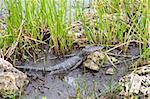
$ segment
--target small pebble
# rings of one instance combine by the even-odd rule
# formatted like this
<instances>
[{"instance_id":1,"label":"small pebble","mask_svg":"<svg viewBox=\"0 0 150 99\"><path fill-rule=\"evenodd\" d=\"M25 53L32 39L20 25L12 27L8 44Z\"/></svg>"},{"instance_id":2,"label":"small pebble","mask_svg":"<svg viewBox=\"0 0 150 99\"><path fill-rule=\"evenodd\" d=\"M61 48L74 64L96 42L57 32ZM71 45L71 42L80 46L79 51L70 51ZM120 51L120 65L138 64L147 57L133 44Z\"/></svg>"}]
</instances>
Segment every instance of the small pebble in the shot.
<instances>
[{"instance_id":1,"label":"small pebble","mask_svg":"<svg viewBox=\"0 0 150 99\"><path fill-rule=\"evenodd\" d=\"M107 75L113 75L114 73L114 72L113 68L108 68L106 72Z\"/></svg>"}]
</instances>

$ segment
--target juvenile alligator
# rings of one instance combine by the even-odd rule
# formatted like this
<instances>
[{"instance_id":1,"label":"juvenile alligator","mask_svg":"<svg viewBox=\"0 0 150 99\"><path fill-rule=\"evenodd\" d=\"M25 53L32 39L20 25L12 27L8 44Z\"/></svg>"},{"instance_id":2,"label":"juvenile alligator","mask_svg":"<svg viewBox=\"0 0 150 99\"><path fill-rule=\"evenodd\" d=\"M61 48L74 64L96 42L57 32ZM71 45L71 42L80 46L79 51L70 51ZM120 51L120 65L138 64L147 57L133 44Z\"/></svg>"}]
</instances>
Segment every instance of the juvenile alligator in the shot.
<instances>
[{"instance_id":1,"label":"juvenile alligator","mask_svg":"<svg viewBox=\"0 0 150 99\"><path fill-rule=\"evenodd\" d=\"M43 71L50 72L50 74L55 74L60 73L66 71L72 70L78 67L85 59L88 54L95 51L103 49L105 47L99 46L89 46L84 48L79 52L79 53L74 56L73 56L65 61L59 64L53 66L45 67L44 66L42 67L25 66L16 66L16 68L21 69L26 69L39 71Z\"/></svg>"}]
</instances>

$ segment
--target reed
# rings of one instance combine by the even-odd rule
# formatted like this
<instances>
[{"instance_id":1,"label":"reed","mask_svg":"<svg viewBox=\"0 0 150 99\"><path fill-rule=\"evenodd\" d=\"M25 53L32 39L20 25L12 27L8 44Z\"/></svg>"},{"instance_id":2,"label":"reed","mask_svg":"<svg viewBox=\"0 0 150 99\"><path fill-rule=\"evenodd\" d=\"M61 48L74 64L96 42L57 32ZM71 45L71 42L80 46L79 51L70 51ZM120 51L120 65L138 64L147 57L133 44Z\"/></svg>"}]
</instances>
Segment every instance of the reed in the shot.
<instances>
[{"instance_id":1,"label":"reed","mask_svg":"<svg viewBox=\"0 0 150 99\"><path fill-rule=\"evenodd\" d=\"M78 20L82 22L86 35L90 44L95 44L102 45L111 46L117 43L119 44L127 42L133 40L139 41L140 51L141 49L141 54L147 50L147 44L149 43L148 38L149 38L148 29L148 16L147 14L148 10L148 6L145 0L138 1L134 0L115 0L111 1L105 0L101 1L101 0L89 1L93 3L89 8L84 8L85 0L80 0L76 3L65 0L57 0L59 1L51 0L4 0L5 2L6 8L8 12L8 17L6 17L6 24L7 28L4 35L0 35L0 46L3 51L4 55L10 47L15 47L16 50L11 52L17 54L17 52L22 53L22 58L26 59L27 54L33 58L36 63L37 55L39 52L39 48L41 44L46 44L50 48L54 47L55 53L60 53L64 54L70 50L71 50L73 43L72 38L68 38L68 28L73 21ZM84 15L87 9L94 11L93 19L87 24L88 17ZM51 35L49 38L50 40L48 44L45 39L43 40L45 34L44 30L46 29ZM124 46L124 51L127 51L128 47L128 44ZM22 27L22 31L19 35L20 27ZM17 42L17 46L12 45ZM74 4L75 7L69 6ZM24 22L22 25L22 20ZM17 41L18 35L19 39Z\"/></svg>"}]
</instances>

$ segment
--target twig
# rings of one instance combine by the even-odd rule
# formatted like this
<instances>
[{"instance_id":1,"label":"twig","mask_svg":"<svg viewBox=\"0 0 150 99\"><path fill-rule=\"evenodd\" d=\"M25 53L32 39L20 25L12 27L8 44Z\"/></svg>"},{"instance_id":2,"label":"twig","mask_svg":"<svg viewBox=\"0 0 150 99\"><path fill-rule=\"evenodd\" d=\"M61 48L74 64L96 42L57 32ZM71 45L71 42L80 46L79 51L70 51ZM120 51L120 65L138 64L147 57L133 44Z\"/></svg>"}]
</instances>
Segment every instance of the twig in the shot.
<instances>
[{"instance_id":1,"label":"twig","mask_svg":"<svg viewBox=\"0 0 150 99\"><path fill-rule=\"evenodd\" d=\"M132 58L134 56L130 55L124 55L111 53L107 53L107 55L119 57Z\"/></svg>"},{"instance_id":2,"label":"twig","mask_svg":"<svg viewBox=\"0 0 150 99\"><path fill-rule=\"evenodd\" d=\"M117 68L113 62L112 62L110 58L107 54L106 52L105 54L106 56L109 61L113 67L115 67L116 70Z\"/></svg>"},{"instance_id":3,"label":"twig","mask_svg":"<svg viewBox=\"0 0 150 99\"><path fill-rule=\"evenodd\" d=\"M134 60L139 58L141 56L135 56L130 59L128 59L124 61L119 61L115 63L112 63L115 65L127 62ZM111 64L106 64L108 65L104 65L101 67L108 67L113 65Z\"/></svg>"},{"instance_id":4,"label":"twig","mask_svg":"<svg viewBox=\"0 0 150 99\"><path fill-rule=\"evenodd\" d=\"M18 30L19 32L18 38L16 39L15 43L11 45L11 46L7 51L4 56L6 56L8 58L12 55L17 46L22 33L22 27L24 23L24 20L22 20L22 22Z\"/></svg>"},{"instance_id":5,"label":"twig","mask_svg":"<svg viewBox=\"0 0 150 99\"><path fill-rule=\"evenodd\" d=\"M106 51L106 53L107 53L117 48L125 45L132 42L140 42L136 40L131 40L129 41L128 41L119 45L117 45L114 47Z\"/></svg>"}]
</instances>

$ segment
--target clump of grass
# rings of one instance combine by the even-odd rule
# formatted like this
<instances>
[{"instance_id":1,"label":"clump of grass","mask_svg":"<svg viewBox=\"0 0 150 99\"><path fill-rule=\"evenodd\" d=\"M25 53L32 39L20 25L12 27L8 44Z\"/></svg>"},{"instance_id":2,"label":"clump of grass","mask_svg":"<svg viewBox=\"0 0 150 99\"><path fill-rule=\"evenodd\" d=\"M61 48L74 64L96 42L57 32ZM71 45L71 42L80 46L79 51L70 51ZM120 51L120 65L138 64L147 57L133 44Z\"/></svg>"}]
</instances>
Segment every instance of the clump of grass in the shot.
<instances>
[{"instance_id":1,"label":"clump of grass","mask_svg":"<svg viewBox=\"0 0 150 99\"><path fill-rule=\"evenodd\" d=\"M5 37L3 37L3 45L1 45L1 47L5 53L10 46L14 43L16 42L18 43L16 47L15 48L18 53L18 51L22 54L22 58L25 58L26 54L26 53L31 56L35 60L36 60L36 56L38 53L39 45L42 44L46 44L50 47L54 46L55 53L59 53L60 52L64 53L70 49L71 44L70 40L67 35L67 29L66 29L68 25L67 21L67 15L66 17L67 12L68 0L59 1L57 2L53 0L52 1L46 0L43 1L39 0L30 0L26 1L16 0L5 0L6 9L8 10L9 14L9 15L6 22L7 27L5 35L9 35ZM49 39L48 44L45 39L43 41L43 38L45 35L44 31L46 28L49 34L48 41ZM20 24L22 29L21 34L19 34L20 28ZM17 40L18 36L19 35L20 35L19 40ZM22 21L24 21L23 25L21 25Z\"/></svg>"},{"instance_id":2,"label":"clump of grass","mask_svg":"<svg viewBox=\"0 0 150 99\"><path fill-rule=\"evenodd\" d=\"M148 7L146 1L130 0L115 0L111 1L105 0L101 1L97 0L91 2L95 4L93 7L88 9L95 13L93 17L89 22L88 16L87 18L84 13L86 12L88 8L81 7L81 3L84 5L85 0L76 2L74 9L70 6L74 3L67 0L57 0L59 1L51 0L24 0L26 1L18 0L4 0L5 2L6 8L9 13L8 17L6 17L6 24L7 28L3 36L0 35L0 46L3 51L4 55L6 55L10 47L16 50L12 51L11 49L9 56L11 56L13 52L14 58L15 61L18 57L24 61L28 56L32 57L35 62L38 57L39 50L44 52L44 47L40 45L45 45L50 48L54 48L55 53L60 53L64 54L70 50L71 50L73 43L72 39L68 37L68 32L67 27L69 27L72 21L76 20L80 20L82 23L87 37L90 44L95 44L108 46L116 44L120 44L134 40L138 41L140 46L141 54L147 50L147 45L149 36L148 31L148 17L147 13ZM124 46L124 52L126 52L128 48L129 43ZM146 58L148 58L150 54L146 54ZM73 12L71 11L76 10Z\"/></svg>"},{"instance_id":3,"label":"clump of grass","mask_svg":"<svg viewBox=\"0 0 150 99\"><path fill-rule=\"evenodd\" d=\"M89 26L85 21L88 18L86 17L81 17L83 18L82 21L84 24L84 28L87 36L91 44L98 44L102 45L109 46L117 44L120 44L128 42L127 44L123 46L123 51L126 52L127 52L129 44L130 44L130 40L131 41L139 42L138 43L140 50L140 54L145 53L145 51L148 52L144 57L147 59L149 59L150 52L146 50L149 50L147 45L149 41L148 42L149 37L148 28L148 19L147 12L148 8L147 1L129 0L117 0L119 1L114 0L112 1L105 0L101 1L95 1L94 4L95 4L93 9L89 9L95 12L95 16L94 14L95 18L96 16L95 23L90 22ZM96 30L96 32L93 31L93 28L97 29ZM90 25L93 24L95 25Z\"/></svg>"}]
</instances>

